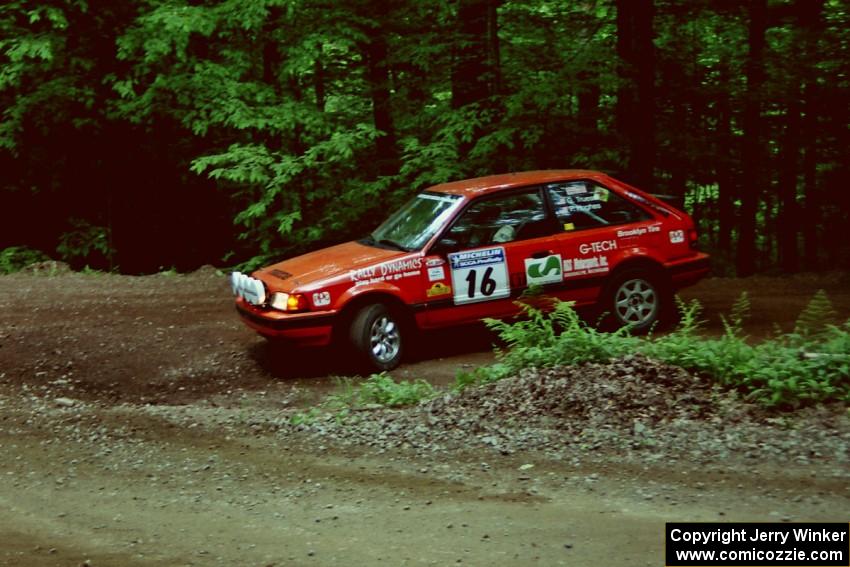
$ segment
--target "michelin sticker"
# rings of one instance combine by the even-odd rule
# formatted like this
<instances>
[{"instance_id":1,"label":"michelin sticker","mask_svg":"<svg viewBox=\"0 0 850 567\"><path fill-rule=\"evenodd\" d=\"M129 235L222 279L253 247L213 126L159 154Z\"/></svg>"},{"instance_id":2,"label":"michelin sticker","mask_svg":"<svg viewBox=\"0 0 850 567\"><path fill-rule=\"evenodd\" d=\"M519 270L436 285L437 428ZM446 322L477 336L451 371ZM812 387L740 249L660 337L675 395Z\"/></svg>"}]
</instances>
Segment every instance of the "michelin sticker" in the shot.
<instances>
[{"instance_id":1,"label":"michelin sticker","mask_svg":"<svg viewBox=\"0 0 850 567\"><path fill-rule=\"evenodd\" d=\"M510 297L510 289L505 251L503 247L495 247L463 252L452 253L447 256L450 262L453 294L454 304L463 304Z\"/></svg>"},{"instance_id":2,"label":"michelin sticker","mask_svg":"<svg viewBox=\"0 0 850 567\"><path fill-rule=\"evenodd\" d=\"M526 276L528 285L543 285L553 283L558 283L563 281L562 261L561 256L556 254L541 258L525 258L525 265Z\"/></svg>"}]
</instances>

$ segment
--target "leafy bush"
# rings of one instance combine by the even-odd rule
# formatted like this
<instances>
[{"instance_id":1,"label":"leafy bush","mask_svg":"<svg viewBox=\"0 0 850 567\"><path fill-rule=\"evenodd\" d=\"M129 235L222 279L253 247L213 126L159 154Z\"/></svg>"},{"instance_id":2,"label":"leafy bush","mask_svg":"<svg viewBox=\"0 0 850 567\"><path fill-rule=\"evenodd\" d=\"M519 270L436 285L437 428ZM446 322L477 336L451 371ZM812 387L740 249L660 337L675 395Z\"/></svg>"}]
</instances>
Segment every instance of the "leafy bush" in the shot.
<instances>
[{"instance_id":1,"label":"leafy bush","mask_svg":"<svg viewBox=\"0 0 850 567\"><path fill-rule=\"evenodd\" d=\"M571 303L555 301L553 310L547 313L526 304L521 304L527 317L515 322L506 322L487 318L485 322L507 344L508 350L497 351L498 362L494 365L477 369L470 373L461 373L456 377L455 390L461 390L469 385L488 383L514 374L523 368L581 364L587 362L603 362L634 351L640 340L630 336L627 327L612 333L604 333L585 323L574 310Z\"/></svg>"},{"instance_id":2,"label":"leafy bush","mask_svg":"<svg viewBox=\"0 0 850 567\"><path fill-rule=\"evenodd\" d=\"M14 246L0 250L0 274L8 274L16 272L34 263L46 261L51 259L41 251L23 246Z\"/></svg>"},{"instance_id":3,"label":"leafy bush","mask_svg":"<svg viewBox=\"0 0 850 567\"><path fill-rule=\"evenodd\" d=\"M794 407L814 402L837 401L850 402L850 321L841 326L830 324L836 315L824 292L819 291L798 319L794 331L757 344L750 344L742 330L749 313L749 299L745 292L736 301L728 318L723 318L725 332L720 338L706 338L699 335L701 307L697 301L686 303L677 298L681 319L678 328L665 336L643 339L630 336L627 328L610 334L600 332L582 322L569 303L557 303L549 315L525 305L527 319L511 323L491 320L487 322L509 346L507 351L497 351L498 363L458 375L455 388L459 390L469 386L498 380L514 374L523 368L581 364L587 362L604 362L629 353L641 353L666 363L708 376L726 387L738 389L748 398L770 406Z\"/></svg>"},{"instance_id":4,"label":"leafy bush","mask_svg":"<svg viewBox=\"0 0 850 567\"><path fill-rule=\"evenodd\" d=\"M337 381L337 393L330 396L328 404L337 407L354 407L372 404L376 404L387 407L395 407L413 405L436 396L435 388L429 383L423 380L409 381L405 380L397 381L385 373L371 375L363 382L356 384L349 378L342 378Z\"/></svg>"},{"instance_id":5,"label":"leafy bush","mask_svg":"<svg viewBox=\"0 0 850 567\"><path fill-rule=\"evenodd\" d=\"M96 226L82 219L71 219L72 230L61 235L57 251L64 260L70 263L79 262L91 263L97 254L104 260L111 264L111 259L114 251L110 245L108 228L100 226Z\"/></svg>"}]
</instances>

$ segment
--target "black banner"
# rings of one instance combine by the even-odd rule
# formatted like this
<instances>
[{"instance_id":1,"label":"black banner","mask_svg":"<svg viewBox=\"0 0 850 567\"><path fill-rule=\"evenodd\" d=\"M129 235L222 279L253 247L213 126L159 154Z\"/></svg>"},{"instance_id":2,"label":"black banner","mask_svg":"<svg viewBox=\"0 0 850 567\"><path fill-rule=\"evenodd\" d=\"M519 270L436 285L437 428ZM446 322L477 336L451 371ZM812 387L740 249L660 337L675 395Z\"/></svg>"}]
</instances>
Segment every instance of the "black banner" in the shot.
<instances>
[{"instance_id":1,"label":"black banner","mask_svg":"<svg viewBox=\"0 0 850 567\"><path fill-rule=\"evenodd\" d=\"M667 523L665 538L665 563L667 567L691 567L714 566L747 567L850 567L850 523Z\"/></svg>"}]
</instances>

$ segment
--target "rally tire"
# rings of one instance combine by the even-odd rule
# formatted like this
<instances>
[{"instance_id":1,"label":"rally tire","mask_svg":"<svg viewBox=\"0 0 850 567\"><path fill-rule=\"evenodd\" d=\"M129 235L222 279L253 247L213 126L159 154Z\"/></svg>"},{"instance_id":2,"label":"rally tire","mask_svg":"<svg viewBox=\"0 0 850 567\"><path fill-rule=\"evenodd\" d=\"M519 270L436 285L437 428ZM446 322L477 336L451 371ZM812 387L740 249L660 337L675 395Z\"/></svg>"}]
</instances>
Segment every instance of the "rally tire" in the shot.
<instances>
[{"instance_id":1,"label":"rally tire","mask_svg":"<svg viewBox=\"0 0 850 567\"><path fill-rule=\"evenodd\" d=\"M351 322L349 336L351 346L358 361L365 370L378 372L391 370L399 365L403 352L402 330L401 317L391 309L383 304L377 303L364 306L354 317Z\"/></svg>"},{"instance_id":2,"label":"rally tire","mask_svg":"<svg viewBox=\"0 0 850 567\"><path fill-rule=\"evenodd\" d=\"M656 325L667 320L672 306L672 295L661 277L652 271L643 269L631 269L616 273L606 287L601 306L605 316L606 326L617 328L629 326L633 333L640 334L648 332Z\"/></svg>"}]
</instances>

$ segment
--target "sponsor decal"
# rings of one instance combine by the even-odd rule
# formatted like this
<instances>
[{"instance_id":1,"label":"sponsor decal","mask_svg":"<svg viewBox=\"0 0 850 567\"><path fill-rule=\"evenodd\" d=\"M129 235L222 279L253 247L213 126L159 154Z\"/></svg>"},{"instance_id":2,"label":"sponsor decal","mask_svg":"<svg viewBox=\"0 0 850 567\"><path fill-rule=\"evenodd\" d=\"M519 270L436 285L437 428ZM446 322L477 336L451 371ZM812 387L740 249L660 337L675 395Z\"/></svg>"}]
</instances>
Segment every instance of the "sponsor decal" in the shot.
<instances>
[{"instance_id":1,"label":"sponsor decal","mask_svg":"<svg viewBox=\"0 0 850 567\"><path fill-rule=\"evenodd\" d=\"M430 267L441 266L445 264L445 260L441 258L430 258L432 259L427 259L425 265L430 268Z\"/></svg>"},{"instance_id":2,"label":"sponsor decal","mask_svg":"<svg viewBox=\"0 0 850 567\"><path fill-rule=\"evenodd\" d=\"M571 231L575 230L575 226L574 223L564 223L563 225L563 229L566 231Z\"/></svg>"},{"instance_id":3,"label":"sponsor decal","mask_svg":"<svg viewBox=\"0 0 850 567\"><path fill-rule=\"evenodd\" d=\"M615 250L618 248L616 240L607 240L603 241L599 241L588 243L583 243L579 245L579 252L584 255L592 253L605 252Z\"/></svg>"},{"instance_id":4,"label":"sponsor decal","mask_svg":"<svg viewBox=\"0 0 850 567\"><path fill-rule=\"evenodd\" d=\"M452 270L505 262L505 256L504 249L500 247L465 252L453 253L449 255Z\"/></svg>"},{"instance_id":5,"label":"sponsor decal","mask_svg":"<svg viewBox=\"0 0 850 567\"><path fill-rule=\"evenodd\" d=\"M575 258L563 260L563 265L564 277L574 277L586 275L606 273L610 270L607 256L599 256L585 258Z\"/></svg>"},{"instance_id":6,"label":"sponsor decal","mask_svg":"<svg viewBox=\"0 0 850 567\"><path fill-rule=\"evenodd\" d=\"M526 276L528 284L544 285L550 283L557 283L563 281L562 261L561 256L556 254L548 256L544 258L525 258L525 265Z\"/></svg>"},{"instance_id":7,"label":"sponsor decal","mask_svg":"<svg viewBox=\"0 0 850 567\"><path fill-rule=\"evenodd\" d=\"M432 282L445 279L446 276L445 271L443 266L436 266L427 268L428 275L428 279Z\"/></svg>"},{"instance_id":8,"label":"sponsor decal","mask_svg":"<svg viewBox=\"0 0 850 567\"><path fill-rule=\"evenodd\" d=\"M496 247L465 252L450 253L448 257L450 263L454 304L462 304L510 297L510 288L505 251L503 247Z\"/></svg>"},{"instance_id":9,"label":"sponsor decal","mask_svg":"<svg viewBox=\"0 0 850 567\"><path fill-rule=\"evenodd\" d=\"M596 202L588 204L571 204L562 206L557 209L556 214L560 216L568 216L578 212L587 212L601 209L603 204Z\"/></svg>"},{"instance_id":10,"label":"sponsor decal","mask_svg":"<svg viewBox=\"0 0 850 567\"><path fill-rule=\"evenodd\" d=\"M380 265L378 268L381 276L393 275L399 272L407 272L421 269L422 265L422 258L411 258L413 259L402 260Z\"/></svg>"},{"instance_id":11,"label":"sponsor decal","mask_svg":"<svg viewBox=\"0 0 850 567\"><path fill-rule=\"evenodd\" d=\"M331 302L331 297L330 292L326 291L321 292L317 292L312 295L313 304L317 307L323 307L329 305Z\"/></svg>"},{"instance_id":12,"label":"sponsor decal","mask_svg":"<svg viewBox=\"0 0 850 567\"><path fill-rule=\"evenodd\" d=\"M674 230L669 232L669 238L671 243L676 244L685 242L685 235L684 230Z\"/></svg>"},{"instance_id":13,"label":"sponsor decal","mask_svg":"<svg viewBox=\"0 0 850 567\"><path fill-rule=\"evenodd\" d=\"M396 280L408 277L419 275L424 261L420 258L410 258L412 259L400 260L350 271L350 279L356 285L364 285L368 283L373 283Z\"/></svg>"},{"instance_id":14,"label":"sponsor decal","mask_svg":"<svg viewBox=\"0 0 850 567\"><path fill-rule=\"evenodd\" d=\"M441 282L437 282L432 285L426 292L427 297L432 297L451 294L452 290L451 286L446 285L446 284Z\"/></svg>"},{"instance_id":15,"label":"sponsor decal","mask_svg":"<svg viewBox=\"0 0 850 567\"><path fill-rule=\"evenodd\" d=\"M619 237L631 237L640 236L649 233L657 233L661 231L660 225L649 225L651 226L633 228L633 229L618 230L617 235Z\"/></svg>"}]
</instances>

